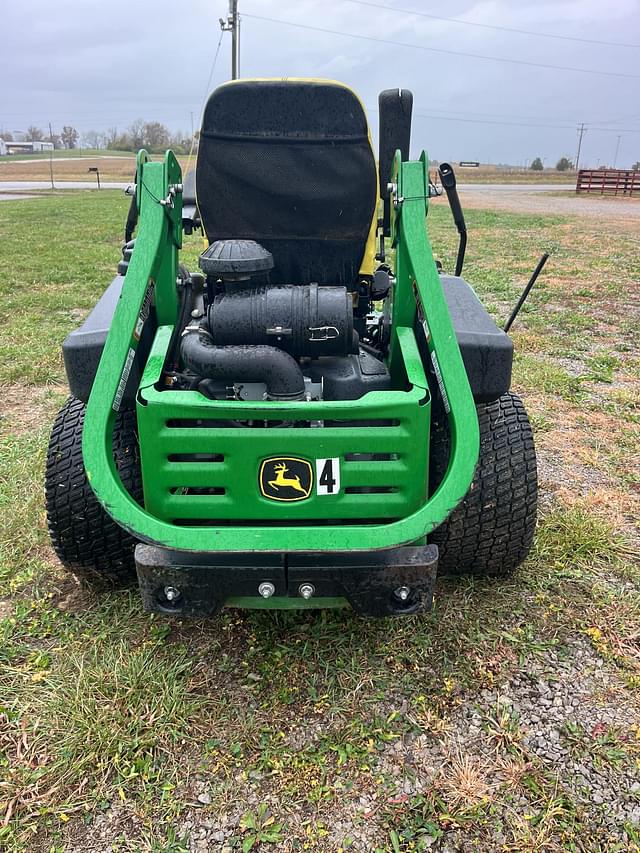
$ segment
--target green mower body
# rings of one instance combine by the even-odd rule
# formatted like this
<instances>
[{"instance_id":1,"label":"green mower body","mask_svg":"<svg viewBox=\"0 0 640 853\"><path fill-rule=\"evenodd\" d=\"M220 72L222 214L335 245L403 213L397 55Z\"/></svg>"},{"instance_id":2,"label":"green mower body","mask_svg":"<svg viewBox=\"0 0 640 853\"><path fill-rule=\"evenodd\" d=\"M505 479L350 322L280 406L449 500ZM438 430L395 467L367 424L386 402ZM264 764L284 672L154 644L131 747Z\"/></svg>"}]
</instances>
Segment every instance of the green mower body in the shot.
<instances>
[{"instance_id":1,"label":"green mower body","mask_svg":"<svg viewBox=\"0 0 640 853\"><path fill-rule=\"evenodd\" d=\"M439 550L429 539L469 494L479 457L478 394L470 386L472 354L464 359L465 331L453 326L451 306L471 324L485 325L480 385L491 386L492 356L504 372L491 399L509 391L511 342L497 329L464 281L451 279L446 288L435 264L426 228L430 188L427 156L409 161L407 133L399 126L398 145L393 140L393 111L381 121L380 178L376 173L362 105L349 89L333 82L299 81L238 81L216 90L205 112L196 176L196 197L185 201L181 168L172 152L152 163L144 151L138 153L135 198L139 219L136 239L112 306L97 368L92 372L82 431L82 458L86 479L108 519L125 534L147 609L184 615L211 615L227 604L268 607L333 606L347 602L367 616L410 613L430 606ZM124 410L134 413L142 496L125 483L114 444ZM178 264L184 230L199 225L215 250L203 253L203 275L192 276ZM53 517L59 486L54 475L47 492L54 545L72 571L88 560L65 548ZM72 393L78 381L73 334L64 345ZM431 481L436 428L447 437L436 481ZM262 269L247 271L246 258L233 255L258 244ZM386 246L395 263L376 267L373 253L382 261ZM354 209L349 214L350 176L354 176ZM379 194L385 211L379 219Z\"/></svg>"}]
</instances>

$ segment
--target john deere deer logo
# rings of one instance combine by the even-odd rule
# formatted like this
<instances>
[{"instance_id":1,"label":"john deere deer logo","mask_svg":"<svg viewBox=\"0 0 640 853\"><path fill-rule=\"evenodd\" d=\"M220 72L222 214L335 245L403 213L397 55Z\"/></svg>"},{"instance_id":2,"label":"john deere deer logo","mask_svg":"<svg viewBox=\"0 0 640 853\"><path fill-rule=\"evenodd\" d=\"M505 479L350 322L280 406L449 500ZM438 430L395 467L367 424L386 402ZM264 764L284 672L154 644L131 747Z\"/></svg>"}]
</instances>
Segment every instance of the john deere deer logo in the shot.
<instances>
[{"instance_id":1,"label":"john deere deer logo","mask_svg":"<svg viewBox=\"0 0 640 853\"><path fill-rule=\"evenodd\" d=\"M275 457L263 461L260 470L259 482L261 494L268 499L289 502L303 500L309 497L313 484L313 471L310 461L294 457Z\"/></svg>"}]
</instances>

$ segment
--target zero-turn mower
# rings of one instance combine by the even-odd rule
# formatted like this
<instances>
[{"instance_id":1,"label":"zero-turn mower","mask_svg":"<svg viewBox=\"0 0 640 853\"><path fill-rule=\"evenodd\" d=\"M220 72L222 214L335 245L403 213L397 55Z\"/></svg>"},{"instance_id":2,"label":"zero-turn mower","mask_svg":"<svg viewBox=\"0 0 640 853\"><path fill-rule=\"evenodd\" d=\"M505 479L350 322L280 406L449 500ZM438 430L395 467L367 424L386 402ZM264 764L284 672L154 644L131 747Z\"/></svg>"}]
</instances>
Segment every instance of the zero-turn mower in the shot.
<instances>
[{"instance_id":1,"label":"zero-turn mower","mask_svg":"<svg viewBox=\"0 0 640 853\"><path fill-rule=\"evenodd\" d=\"M536 520L536 460L530 425L520 399L510 391L513 346L460 275L467 236L451 167L441 164L440 173L461 236L456 275L445 275L434 260L425 224L431 194L427 156L409 161L412 94L392 89L380 94L380 147L377 167L363 105L350 88L330 80L234 80L212 93L204 111L196 168L183 185L180 167L172 151L155 163L141 150L119 272L83 325L64 340L63 351L71 395L53 426L45 475L48 522L54 546L64 565L82 580L114 584L138 577L144 605L150 611L186 616L214 614L226 605L277 608L337 606L346 602L366 616L409 614L430 607L436 571L506 576L527 556ZM178 263L183 233L200 227L208 243L195 273Z\"/></svg>"}]
</instances>

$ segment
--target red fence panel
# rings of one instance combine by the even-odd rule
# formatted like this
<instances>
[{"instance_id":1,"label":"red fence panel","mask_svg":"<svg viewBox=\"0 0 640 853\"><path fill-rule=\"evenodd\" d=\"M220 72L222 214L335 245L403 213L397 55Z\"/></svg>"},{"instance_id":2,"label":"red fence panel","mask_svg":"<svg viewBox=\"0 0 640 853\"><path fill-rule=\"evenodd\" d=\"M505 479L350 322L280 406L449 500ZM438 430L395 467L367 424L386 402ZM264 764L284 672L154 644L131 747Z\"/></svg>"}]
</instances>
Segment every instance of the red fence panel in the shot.
<instances>
[{"instance_id":1,"label":"red fence panel","mask_svg":"<svg viewBox=\"0 0 640 853\"><path fill-rule=\"evenodd\" d=\"M597 193L603 195L615 195L630 196L640 194L640 171L626 170L603 169L585 170L578 171L576 193Z\"/></svg>"}]
</instances>

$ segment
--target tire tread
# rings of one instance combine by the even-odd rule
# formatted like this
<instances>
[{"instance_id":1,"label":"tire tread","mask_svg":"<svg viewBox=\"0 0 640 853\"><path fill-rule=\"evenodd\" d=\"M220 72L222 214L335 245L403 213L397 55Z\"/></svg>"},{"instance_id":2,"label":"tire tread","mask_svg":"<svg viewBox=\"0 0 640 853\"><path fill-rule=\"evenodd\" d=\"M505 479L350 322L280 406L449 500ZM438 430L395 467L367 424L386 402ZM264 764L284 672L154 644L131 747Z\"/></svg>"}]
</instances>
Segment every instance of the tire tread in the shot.
<instances>
[{"instance_id":1,"label":"tire tread","mask_svg":"<svg viewBox=\"0 0 640 853\"><path fill-rule=\"evenodd\" d=\"M47 456L45 478L45 492L48 529L54 549L64 567L82 581L93 586L119 586L130 583L135 577L134 549L137 541L108 515L97 499L88 482L82 456L82 436L86 406L76 398L70 396L55 420L51 433ZM137 439L135 410L124 410L117 415L114 431L114 460L119 474L126 488L138 502L142 504L142 483L138 443Z\"/></svg>"},{"instance_id":2,"label":"tire tread","mask_svg":"<svg viewBox=\"0 0 640 853\"><path fill-rule=\"evenodd\" d=\"M480 454L475 474L468 493L443 524L434 531L430 538L439 548L439 572L452 575L468 574L501 577L509 576L526 558L532 546L537 516L537 464L532 429L523 403L515 393L507 393L495 402L477 407L480 431ZM448 452L439 452L443 444L441 431L438 437L439 475L441 479Z\"/></svg>"}]
</instances>

